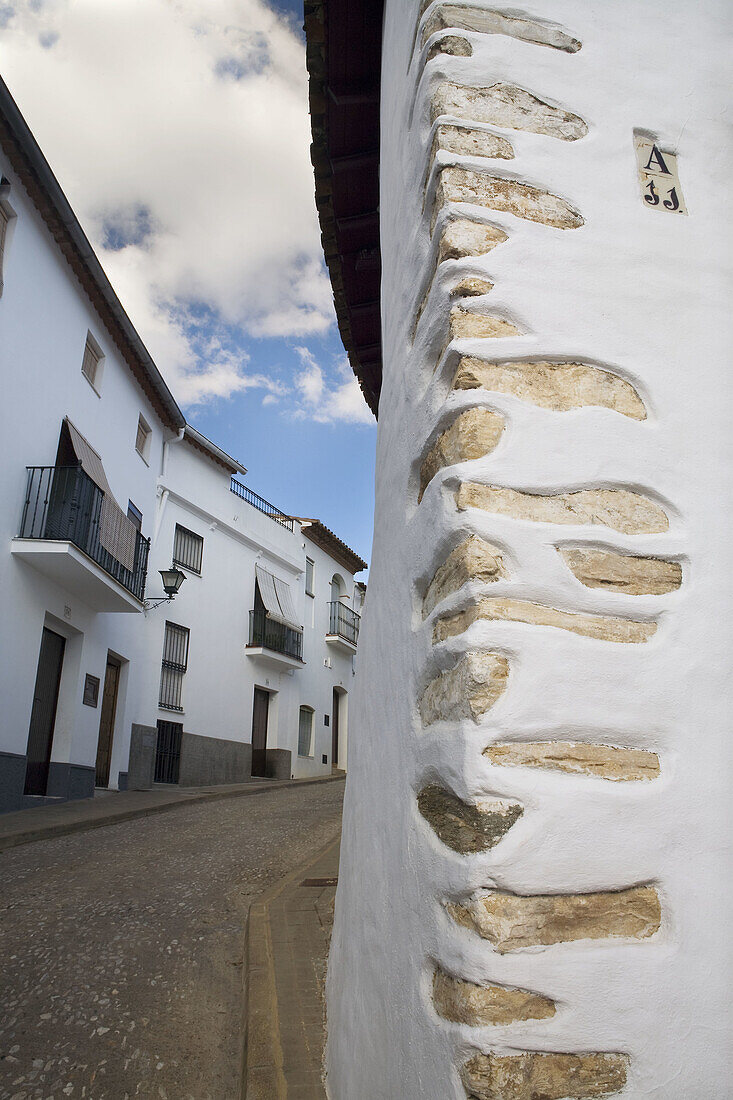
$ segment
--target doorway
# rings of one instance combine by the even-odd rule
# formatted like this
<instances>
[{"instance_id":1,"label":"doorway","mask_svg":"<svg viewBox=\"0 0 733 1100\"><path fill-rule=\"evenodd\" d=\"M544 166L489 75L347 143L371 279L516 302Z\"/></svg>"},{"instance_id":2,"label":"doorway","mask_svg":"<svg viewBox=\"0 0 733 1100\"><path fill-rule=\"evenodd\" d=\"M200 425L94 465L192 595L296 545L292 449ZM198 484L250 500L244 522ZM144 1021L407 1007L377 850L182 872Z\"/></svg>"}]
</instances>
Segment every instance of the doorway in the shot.
<instances>
[{"instance_id":1,"label":"doorway","mask_svg":"<svg viewBox=\"0 0 733 1100\"><path fill-rule=\"evenodd\" d=\"M266 754L269 701L269 693L259 688L254 688L254 698L252 728L252 761L251 772L252 776L266 777L267 772L266 765Z\"/></svg>"},{"instance_id":2,"label":"doorway","mask_svg":"<svg viewBox=\"0 0 733 1100\"><path fill-rule=\"evenodd\" d=\"M65 645L64 637L44 627L41 642L28 739L26 773L24 795L45 795L47 787L49 768Z\"/></svg>"},{"instance_id":3,"label":"doorway","mask_svg":"<svg viewBox=\"0 0 733 1100\"><path fill-rule=\"evenodd\" d=\"M95 787L108 787L109 781L112 746L120 676L120 663L108 654L101 708L95 775Z\"/></svg>"},{"instance_id":4,"label":"doorway","mask_svg":"<svg viewBox=\"0 0 733 1100\"><path fill-rule=\"evenodd\" d=\"M340 704L340 694L338 690L334 688L332 695L332 735L331 758L332 767L337 769L339 760L339 726Z\"/></svg>"}]
</instances>

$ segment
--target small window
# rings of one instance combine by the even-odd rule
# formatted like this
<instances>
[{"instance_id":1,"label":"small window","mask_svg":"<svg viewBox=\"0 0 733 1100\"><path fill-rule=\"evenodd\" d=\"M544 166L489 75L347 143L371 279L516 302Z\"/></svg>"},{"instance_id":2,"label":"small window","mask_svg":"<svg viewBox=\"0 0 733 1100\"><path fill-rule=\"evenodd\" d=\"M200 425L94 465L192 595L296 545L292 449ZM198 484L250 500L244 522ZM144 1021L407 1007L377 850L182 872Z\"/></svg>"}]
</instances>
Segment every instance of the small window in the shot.
<instances>
[{"instance_id":1,"label":"small window","mask_svg":"<svg viewBox=\"0 0 733 1100\"><path fill-rule=\"evenodd\" d=\"M100 387L103 361L104 357L100 348L90 333L88 333L81 367L82 373L98 394Z\"/></svg>"},{"instance_id":2,"label":"small window","mask_svg":"<svg viewBox=\"0 0 733 1100\"><path fill-rule=\"evenodd\" d=\"M305 583L305 591L307 595L313 597L314 595L314 562L311 558L306 558Z\"/></svg>"},{"instance_id":3,"label":"small window","mask_svg":"<svg viewBox=\"0 0 733 1100\"><path fill-rule=\"evenodd\" d=\"M138 423L135 447L138 453L147 462L150 446L152 430L141 414Z\"/></svg>"},{"instance_id":4,"label":"small window","mask_svg":"<svg viewBox=\"0 0 733 1100\"><path fill-rule=\"evenodd\" d=\"M4 262L11 235L11 225L15 220L16 216L15 212L5 198L10 192L10 183L3 175L0 179L0 296L3 291L3 276Z\"/></svg>"},{"instance_id":5,"label":"small window","mask_svg":"<svg viewBox=\"0 0 733 1100\"><path fill-rule=\"evenodd\" d=\"M306 706L301 706L299 714L298 755L301 757L311 757L313 754L313 717L314 713L312 709Z\"/></svg>"},{"instance_id":6,"label":"small window","mask_svg":"<svg viewBox=\"0 0 733 1100\"><path fill-rule=\"evenodd\" d=\"M166 621L159 694L159 707L175 711L183 712L182 699L183 678L187 669L190 633L189 629Z\"/></svg>"},{"instance_id":7,"label":"small window","mask_svg":"<svg viewBox=\"0 0 733 1100\"><path fill-rule=\"evenodd\" d=\"M202 537L180 525L176 524L175 531L172 564L201 575L203 549L204 541Z\"/></svg>"},{"instance_id":8,"label":"small window","mask_svg":"<svg viewBox=\"0 0 733 1100\"><path fill-rule=\"evenodd\" d=\"M128 501L127 517L134 525L139 532L142 530L142 512L136 507L132 501Z\"/></svg>"}]
</instances>

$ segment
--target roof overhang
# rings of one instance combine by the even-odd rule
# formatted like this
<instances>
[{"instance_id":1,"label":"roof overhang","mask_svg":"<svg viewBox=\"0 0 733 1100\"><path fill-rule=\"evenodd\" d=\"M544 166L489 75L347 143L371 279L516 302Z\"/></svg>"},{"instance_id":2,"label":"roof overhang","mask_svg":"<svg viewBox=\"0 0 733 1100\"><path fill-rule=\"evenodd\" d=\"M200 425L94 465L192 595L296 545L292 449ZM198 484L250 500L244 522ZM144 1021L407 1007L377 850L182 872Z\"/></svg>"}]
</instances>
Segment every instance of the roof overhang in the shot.
<instances>
[{"instance_id":1,"label":"roof overhang","mask_svg":"<svg viewBox=\"0 0 733 1100\"><path fill-rule=\"evenodd\" d=\"M335 561L346 569L352 575L367 568L367 563L362 559L346 544L328 528L317 519L295 517L301 528L301 533L322 549Z\"/></svg>"},{"instance_id":2,"label":"roof overhang","mask_svg":"<svg viewBox=\"0 0 733 1100\"><path fill-rule=\"evenodd\" d=\"M238 473L244 475L248 471L239 462L220 448L191 425L187 423L184 433L184 440L196 449L203 453L213 461L222 467L232 475Z\"/></svg>"},{"instance_id":3,"label":"roof overhang","mask_svg":"<svg viewBox=\"0 0 733 1100\"><path fill-rule=\"evenodd\" d=\"M379 213L379 126L382 29L384 0L304 0L312 137L311 155L315 176L315 191L325 257L330 276L341 337L369 407L377 416L382 370L381 321L381 266Z\"/></svg>"}]
</instances>

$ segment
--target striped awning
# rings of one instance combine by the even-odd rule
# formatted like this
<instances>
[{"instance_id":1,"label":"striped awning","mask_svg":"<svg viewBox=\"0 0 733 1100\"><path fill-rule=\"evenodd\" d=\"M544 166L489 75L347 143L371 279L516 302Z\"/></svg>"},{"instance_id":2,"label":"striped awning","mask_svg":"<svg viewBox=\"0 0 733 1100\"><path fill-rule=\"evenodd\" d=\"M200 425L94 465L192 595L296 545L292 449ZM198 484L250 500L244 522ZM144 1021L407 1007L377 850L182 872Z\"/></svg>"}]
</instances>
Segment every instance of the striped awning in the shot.
<instances>
[{"instance_id":1,"label":"striped awning","mask_svg":"<svg viewBox=\"0 0 733 1100\"><path fill-rule=\"evenodd\" d=\"M256 577L261 598L269 617L297 630L301 630L301 625L297 622L297 618L291 590L289 585L260 566L256 564Z\"/></svg>"}]
</instances>

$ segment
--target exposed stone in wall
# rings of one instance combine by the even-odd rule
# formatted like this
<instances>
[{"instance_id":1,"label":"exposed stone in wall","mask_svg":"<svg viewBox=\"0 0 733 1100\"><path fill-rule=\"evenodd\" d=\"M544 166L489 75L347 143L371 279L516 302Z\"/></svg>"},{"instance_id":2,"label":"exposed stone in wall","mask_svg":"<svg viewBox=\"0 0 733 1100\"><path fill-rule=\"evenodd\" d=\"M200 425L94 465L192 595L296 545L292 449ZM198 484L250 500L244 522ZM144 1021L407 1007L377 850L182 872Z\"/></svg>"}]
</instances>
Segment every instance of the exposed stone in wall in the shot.
<instances>
[{"instance_id":1,"label":"exposed stone in wall","mask_svg":"<svg viewBox=\"0 0 733 1100\"><path fill-rule=\"evenodd\" d=\"M445 28L454 28L482 33L506 35L520 40L557 49L569 53L577 52L581 47L581 43L566 33L557 25L523 17L509 15L503 12L455 4L443 4L427 19L422 36L422 46L431 35ZM431 0L422 0L421 12L425 10Z\"/></svg>"},{"instance_id":2,"label":"exposed stone in wall","mask_svg":"<svg viewBox=\"0 0 733 1100\"><path fill-rule=\"evenodd\" d=\"M472 982L453 977L439 969L435 972L433 984L433 1001L437 1013L446 1020L474 1027L509 1024L521 1021L552 1018L555 1014L555 1004L551 999L529 991L497 985L479 985Z\"/></svg>"},{"instance_id":3,"label":"exposed stone in wall","mask_svg":"<svg viewBox=\"0 0 733 1100\"><path fill-rule=\"evenodd\" d=\"M658 504L642 494L622 489L588 489L556 494L532 494L508 488L472 483L461 484L456 496L457 508L462 511L472 507L522 520L569 525L602 525L624 534L664 533L669 527L668 516Z\"/></svg>"},{"instance_id":4,"label":"exposed stone in wall","mask_svg":"<svg viewBox=\"0 0 733 1100\"><path fill-rule=\"evenodd\" d=\"M470 203L498 211L512 214L520 218L562 229L576 228L584 224L581 214L562 198L536 187L508 178L493 176L460 166L447 166L442 169L436 194L435 213L447 202Z\"/></svg>"},{"instance_id":5,"label":"exposed stone in wall","mask_svg":"<svg viewBox=\"0 0 733 1100\"><path fill-rule=\"evenodd\" d=\"M445 36L433 44L430 49L427 56L427 61L431 60L440 54L455 56L464 56L468 57L472 56L473 50L471 44L467 39L457 36Z\"/></svg>"},{"instance_id":6,"label":"exposed stone in wall","mask_svg":"<svg viewBox=\"0 0 733 1100\"><path fill-rule=\"evenodd\" d=\"M615 552L583 547L560 547L559 551L563 559L573 573L586 587L606 589L635 595L648 594L662 594L678 589L682 581L682 569L678 563L661 559L622 555Z\"/></svg>"},{"instance_id":7,"label":"exposed stone in wall","mask_svg":"<svg viewBox=\"0 0 733 1100\"><path fill-rule=\"evenodd\" d=\"M491 621L510 621L534 625L557 627L585 637L615 642L630 643L646 642L656 632L656 622L640 622L619 617L596 616L584 613L563 611L530 601L493 597L485 597L458 613L439 619L435 624L433 640L437 643L464 632L473 623L480 620Z\"/></svg>"},{"instance_id":8,"label":"exposed stone in wall","mask_svg":"<svg viewBox=\"0 0 733 1100\"><path fill-rule=\"evenodd\" d=\"M515 742L495 744L486 748L483 753L494 764L507 767L518 766L541 768L573 774L585 774L595 776L611 781L629 781L650 780L656 778L660 772L659 758L656 753L644 750L623 748L610 745L562 741L538 741L534 742Z\"/></svg>"},{"instance_id":9,"label":"exposed stone in wall","mask_svg":"<svg viewBox=\"0 0 733 1100\"><path fill-rule=\"evenodd\" d=\"M488 652L471 652L465 656L452 668L442 673L429 684L421 697L419 706L422 723L426 726L441 720L458 721L465 718L471 718L476 722L495 704L506 688L509 670L508 660L501 654Z\"/></svg>"},{"instance_id":10,"label":"exposed stone in wall","mask_svg":"<svg viewBox=\"0 0 733 1100\"><path fill-rule=\"evenodd\" d=\"M497 845L524 811L520 803L504 799L484 800L476 804L466 803L445 788L435 785L428 785L420 791L417 801L420 812L446 846L461 854L470 854L489 850Z\"/></svg>"},{"instance_id":11,"label":"exposed stone in wall","mask_svg":"<svg viewBox=\"0 0 733 1100\"><path fill-rule=\"evenodd\" d=\"M471 580L489 583L507 576L500 550L476 535L472 535L454 549L436 572L423 599L423 617L427 617L437 604Z\"/></svg>"},{"instance_id":12,"label":"exposed stone in wall","mask_svg":"<svg viewBox=\"0 0 733 1100\"><path fill-rule=\"evenodd\" d=\"M498 227L464 218L455 218L448 221L442 231L439 247L438 262L450 259L458 259L470 256L480 256L488 253L498 245L508 240L508 235Z\"/></svg>"},{"instance_id":13,"label":"exposed stone in wall","mask_svg":"<svg viewBox=\"0 0 733 1100\"><path fill-rule=\"evenodd\" d=\"M505 138L489 131L449 124L439 124L436 129L433 140L430 158L431 163L439 150L455 154L496 159L513 159L514 151L510 142Z\"/></svg>"},{"instance_id":14,"label":"exposed stone in wall","mask_svg":"<svg viewBox=\"0 0 733 1100\"><path fill-rule=\"evenodd\" d=\"M459 281L451 290L452 296L479 296L487 294L493 290L494 284L487 279L474 276L466 276Z\"/></svg>"},{"instance_id":15,"label":"exposed stone in wall","mask_svg":"<svg viewBox=\"0 0 733 1100\"><path fill-rule=\"evenodd\" d=\"M562 140L573 141L585 136L589 130L586 123L577 115L546 103L519 86L506 83L498 83L488 87L473 87L444 81L434 92L431 104L432 122L444 115L557 138Z\"/></svg>"},{"instance_id":16,"label":"exposed stone in wall","mask_svg":"<svg viewBox=\"0 0 733 1100\"><path fill-rule=\"evenodd\" d=\"M584 1100L615 1095L626 1086L628 1061L628 1055L616 1053L544 1053L530 1051L516 1055L477 1054L461 1068L461 1078L471 1100Z\"/></svg>"},{"instance_id":17,"label":"exposed stone in wall","mask_svg":"<svg viewBox=\"0 0 733 1100\"><path fill-rule=\"evenodd\" d=\"M476 932L491 943L500 954L534 946L545 946L572 941L619 938L639 940L649 938L660 929L661 908L657 891L651 886L641 886L615 892L601 892L582 894L522 896L498 891L483 893L464 903L447 905L447 910L456 922Z\"/></svg>"},{"instance_id":18,"label":"exposed stone in wall","mask_svg":"<svg viewBox=\"0 0 733 1100\"><path fill-rule=\"evenodd\" d=\"M450 319L450 338L500 338L519 335L519 329L511 322L504 318L470 311L457 306L451 310Z\"/></svg>"},{"instance_id":19,"label":"exposed stone in wall","mask_svg":"<svg viewBox=\"0 0 733 1100\"><path fill-rule=\"evenodd\" d=\"M504 418L493 410L482 408L474 408L465 411L456 417L448 429L443 432L428 453L421 466L418 502L421 498L428 484L440 469L457 463L481 457L493 451L497 446L504 428Z\"/></svg>"},{"instance_id":20,"label":"exposed stone in wall","mask_svg":"<svg viewBox=\"0 0 733 1100\"><path fill-rule=\"evenodd\" d=\"M646 419L646 409L637 392L631 384L612 372L587 364L574 362L554 363L543 361L511 361L493 362L464 356L460 363L453 381L453 389L464 390L480 388L515 396L540 407L558 411L567 411L579 407L596 406L611 409L637 420Z\"/></svg>"}]
</instances>

